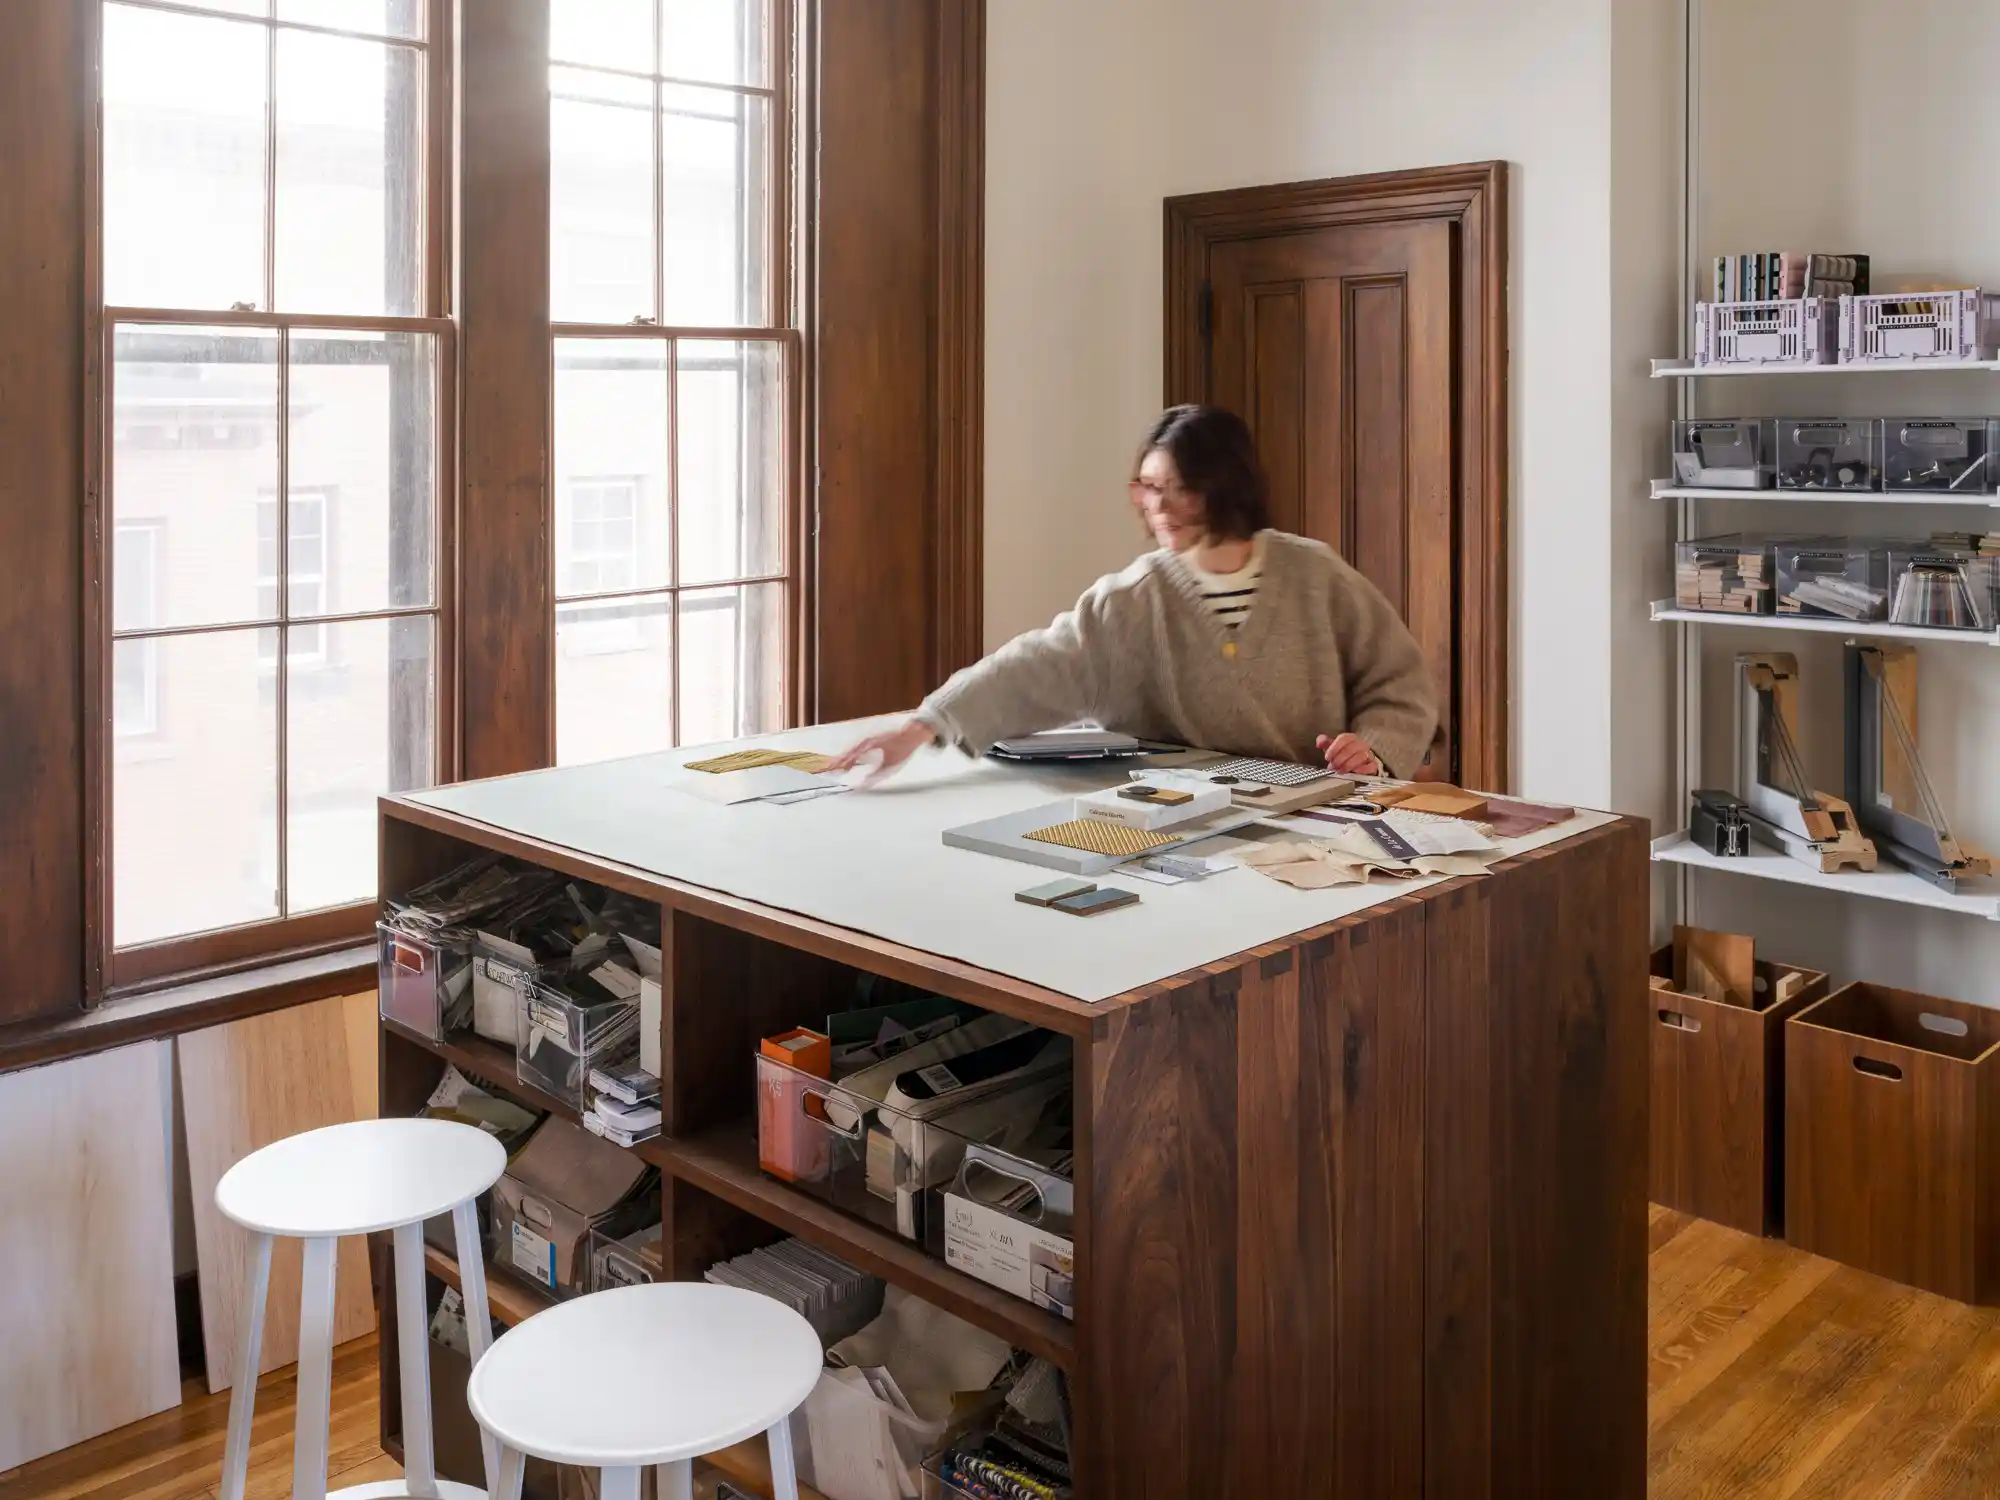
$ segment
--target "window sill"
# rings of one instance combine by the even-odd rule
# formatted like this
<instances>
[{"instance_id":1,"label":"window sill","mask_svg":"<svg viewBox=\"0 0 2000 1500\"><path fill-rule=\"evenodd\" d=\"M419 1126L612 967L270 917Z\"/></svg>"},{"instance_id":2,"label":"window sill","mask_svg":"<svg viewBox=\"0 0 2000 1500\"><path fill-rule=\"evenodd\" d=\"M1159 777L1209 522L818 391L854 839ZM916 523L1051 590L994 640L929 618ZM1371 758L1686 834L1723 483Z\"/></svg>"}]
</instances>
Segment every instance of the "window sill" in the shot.
<instances>
[{"instance_id":1,"label":"window sill","mask_svg":"<svg viewBox=\"0 0 2000 1500\"><path fill-rule=\"evenodd\" d=\"M374 943L368 942L302 958L290 959L218 977L194 980L136 995L110 998L94 1009L56 1018L0 1027L0 1074L216 1025L327 998L357 993L374 984L377 957Z\"/></svg>"}]
</instances>

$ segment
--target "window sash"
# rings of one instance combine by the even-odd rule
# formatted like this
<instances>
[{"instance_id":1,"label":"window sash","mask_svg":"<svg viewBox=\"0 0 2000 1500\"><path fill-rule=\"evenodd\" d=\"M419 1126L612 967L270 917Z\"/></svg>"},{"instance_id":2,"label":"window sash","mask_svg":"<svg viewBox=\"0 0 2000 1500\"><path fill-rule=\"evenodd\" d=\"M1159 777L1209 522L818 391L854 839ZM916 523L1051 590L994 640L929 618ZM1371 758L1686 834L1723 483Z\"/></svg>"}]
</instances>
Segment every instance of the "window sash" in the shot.
<instances>
[{"instance_id":1,"label":"window sash","mask_svg":"<svg viewBox=\"0 0 2000 1500\"><path fill-rule=\"evenodd\" d=\"M423 332L434 336L432 433L433 591L429 606L343 612L323 606L308 616L293 610L283 631L324 636L334 623L415 616L431 618L433 699L430 709L433 773L440 784L458 776L454 547L457 501L456 471L457 337L450 306L451 54L453 0L417 0L422 26L415 37L232 14L227 18L266 26L273 54L281 31L343 36L415 50L422 56L417 201L420 217L417 316L107 305L103 299L103 164L100 151L90 152L86 190L89 219L85 250L88 340L94 354L86 417L92 437L87 451L86 536L98 539L86 553L86 699L94 708L86 729L86 820L91 846L85 896L87 997L92 1003L114 990L141 988L191 973L227 970L346 946L369 932L378 903L374 897L347 906L114 948L113 887L115 816L112 794L114 742L124 742L112 717L117 685L113 645L142 661L157 657L159 640L207 629L254 629L243 621L216 628L112 630L111 384L115 367L113 336L118 324L187 324L306 331ZM279 697L278 869L286 881L287 670L273 662ZM277 274L271 252L277 212L270 182L277 153L266 144L264 304L268 307ZM138 8L211 16L199 0L116 0ZM282 387L279 404L281 426L290 414ZM159 721L156 685L149 718Z\"/></svg>"}]
</instances>

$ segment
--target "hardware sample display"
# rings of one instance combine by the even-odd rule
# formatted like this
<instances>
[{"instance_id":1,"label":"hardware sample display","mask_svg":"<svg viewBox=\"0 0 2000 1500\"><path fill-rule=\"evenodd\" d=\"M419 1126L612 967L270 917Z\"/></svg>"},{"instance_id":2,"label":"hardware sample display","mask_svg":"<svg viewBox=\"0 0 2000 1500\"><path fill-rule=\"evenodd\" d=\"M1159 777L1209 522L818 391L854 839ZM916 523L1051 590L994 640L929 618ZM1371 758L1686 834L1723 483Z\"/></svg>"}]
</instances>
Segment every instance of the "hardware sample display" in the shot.
<instances>
[{"instance_id":1,"label":"hardware sample display","mask_svg":"<svg viewBox=\"0 0 2000 1500\"><path fill-rule=\"evenodd\" d=\"M1751 852L1751 826L1749 807L1733 794L1716 790L1696 790L1692 795L1689 836L1691 843L1716 857L1748 857Z\"/></svg>"},{"instance_id":2,"label":"hardware sample display","mask_svg":"<svg viewBox=\"0 0 2000 1500\"><path fill-rule=\"evenodd\" d=\"M1680 609L1747 614L1774 613L1772 544L1768 539L1738 533L1676 543L1675 600Z\"/></svg>"},{"instance_id":3,"label":"hardware sample display","mask_svg":"<svg viewBox=\"0 0 2000 1500\"><path fill-rule=\"evenodd\" d=\"M1776 424L1768 420L1706 419L1673 421L1672 428L1673 477L1677 485L1693 488L1762 489L1772 487Z\"/></svg>"},{"instance_id":4,"label":"hardware sample display","mask_svg":"<svg viewBox=\"0 0 2000 1500\"><path fill-rule=\"evenodd\" d=\"M1875 869L1876 849L1858 827L1846 801L1813 788L1797 739L1798 660L1791 653L1748 653L1736 657L1738 792L1748 807L1752 836L1828 874L1850 866L1867 871Z\"/></svg>"},{"instance_id":5,"label":"hardware sample display","mask_svg":"<svg viewBox=\"0 0 2000 1500\"><path fill-rule=\"evenodd\" d=\"M1994 493L1995 477L1992 465L1995 421L1987 418L1884 417L1881 436L1885 490L1969 494Z\"/></svg>"},{"instance_id":6,"label":"hardware sample display","mask_svg":"<svg viewBox=\"0 0 2000 1500\"><path fill-rule=\"evenodd\" d=\"M1857 817L1889 860L1947 891L1957 892L1961 880L1990 877L1991 859L1957 840L1920 756L1917 741L1917 655L1914 647L1899 644L1869 645L1850 643L1845 648L1846 792Z\"/></svg>"},{"instance_id":7,"label":"hardware sample display","mask_svg":"<svg viewBox=\"0 0 2000 1500\"><path fill-rule=\"evenodd\" d=\"M1877 420L1866 418L1781 418L1777 420L1776 482L1779 489L1848 492L1873 492L1882 488L1877 447Z\"/></svg>"}]
</instances>

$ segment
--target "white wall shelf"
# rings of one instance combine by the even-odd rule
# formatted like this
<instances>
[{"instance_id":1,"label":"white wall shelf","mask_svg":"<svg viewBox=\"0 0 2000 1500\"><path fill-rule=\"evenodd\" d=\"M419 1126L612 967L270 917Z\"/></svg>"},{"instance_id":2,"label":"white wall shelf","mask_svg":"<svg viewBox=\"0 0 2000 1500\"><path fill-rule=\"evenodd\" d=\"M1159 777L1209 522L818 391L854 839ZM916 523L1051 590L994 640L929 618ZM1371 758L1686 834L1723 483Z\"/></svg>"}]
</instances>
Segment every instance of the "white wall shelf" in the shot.
<instances>
[{"instance_id":1,"label":"white wall shelf","mask_svg":"<svg viewBox=\"0 0 2000 1500\"><path fill-rule=\"evenodd\" d=\"M1763 489L1678 487L1671 480L1657 479L1651 481L1650 495L1652 499L1757 500L1790 503L1837 503L1885 505L1898 507L1941 506L2000 509L2000 495L1957 495L1928 492L1903 493L1827 491L1767 488Z\"/></svg>"},{"instance_id":2,"label":"white wall shelf","mask_svg":"<svg viewBox=\"0 0 2000 1500\"><path fill-rule=\"evenodd\" d=\"M1822 889L1915 906L1922 906L2000 921L2000 881L1981 882L1987 889L1976 895L1954 895L1884 861L1872 873L1848 871L1827 875L1781 852L1757 845L1744 857L1718 857L1691 843L1684 831L1653 841L1652 857L1655 861Z\"/></svg>"},{"instance_id":3,"label":"white wall shelf","mask_svg":"<svg viewBox=\"0 0 2000 1500\"><path fill-rule=\"evenodd\" d=\"M1799 616L1742 614L1677 609L1671 600L1653 602L1650 613L1653 621L1836 634L1849 637L1883 638L1996 646L2000 646L2000 632L1955 630L1877 622L1862 622Z\"/></svg>"},{"instance_id":4,"label":"white wall shelf","mask_svg":"<svg viewBox=\"0 0 2000 1500\"><path fill-rule=\"evenodd\" d=\"M1937 361L1904 363L1859 363L1812 365L1699 365L1686 360L1669 358L1651 360L1651 374L1654 379L1730 377L1783 377L1904 373L1936 374L1975 371L2000 372L2000 360L1952 362Z\"/></svg>"}]
</instances>

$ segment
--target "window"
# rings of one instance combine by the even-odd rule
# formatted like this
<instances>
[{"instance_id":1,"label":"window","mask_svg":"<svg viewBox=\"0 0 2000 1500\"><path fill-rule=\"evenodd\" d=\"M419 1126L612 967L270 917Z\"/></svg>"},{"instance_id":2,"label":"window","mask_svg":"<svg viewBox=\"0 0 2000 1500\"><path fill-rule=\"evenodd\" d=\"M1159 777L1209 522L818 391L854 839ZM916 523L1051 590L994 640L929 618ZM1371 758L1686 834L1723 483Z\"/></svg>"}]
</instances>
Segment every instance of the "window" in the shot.
<instances>
[{"instance_id":1,"label":"window","mask_svg":"<svg viewBox=\"0 0 2000 1500\"><path fill-rule=\"evenodd\" d=\"M287 541L290 551L285 567L290 579L290 610L293 616L315 616L327 613L327 495L293 488L289 503L290 533ZM274 495L258 500L258 617L275 619L281 610L278 599L280 568L279 506ZM292 624L287 633L287 658L292 668L325 662L325 627L315 623ZM260 659L275 671L276 641L273 635L268 652L260 652Z\"/></svg>"},{"instance_id":2,"label":"window","mask_svg":"<svg viewBox=\"0 0 2000 1500\"><path fill-rule=\"evenodd\" d=\"M155 522L130 522L114 528L115 615L140 630L156 624L161 527ZM115 715L113 725L114 736L124 738L151 735L159 730L159 687L157 641L141 636L122 643L113 660Z\"/></svg>"},{"instance_id":3,"label":"window","mask_svg":"<svg viewBox=\"0 0 2000 1500\"><path fill-rule=\"evenodd\" d=\"M438 560L449 553L438 476L452 325L441 316L444 273L429 250L440 179L425 109L438 65L423 0L103 0L101 262L106 388L98 396L111 548L95 564L107 574L108 888L111 984L348 937L366 930L375 887L374 800L381 792L431 785L452 762L437 708L445 635Z\"/></svg>"},{"instance_id":4,"label":"window","mask_svg":"<svg viewBox=\"0 0 2000 1500\"><path fill-rule=\"evenodd\" d=\"M566 553L559 555L559 566L567 595L619 592L634 587L638 552L636 522L638 483L636 479L594 480L572 482L567 507L569 518Z\"/></svg>"},{"instance_id":5,"label":"window","mask_svg":"<svg viewBox=\"0 0 2000 1500\"><path fill-rule=\"evenodd\" d=\"M778 0L551 0L551 290L554 343L557 761L573 763L780 728L791 718L796 500L791 277L781 211L791 173L782 78L790 7Z\"/></svg>"}]
</instances>

